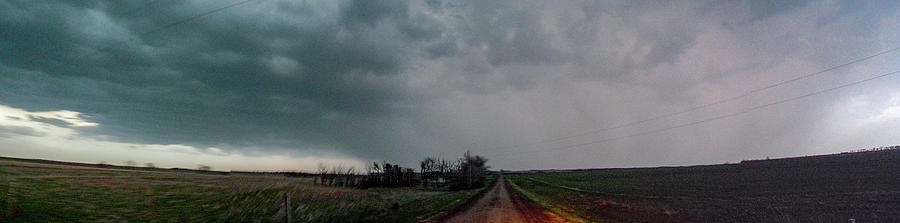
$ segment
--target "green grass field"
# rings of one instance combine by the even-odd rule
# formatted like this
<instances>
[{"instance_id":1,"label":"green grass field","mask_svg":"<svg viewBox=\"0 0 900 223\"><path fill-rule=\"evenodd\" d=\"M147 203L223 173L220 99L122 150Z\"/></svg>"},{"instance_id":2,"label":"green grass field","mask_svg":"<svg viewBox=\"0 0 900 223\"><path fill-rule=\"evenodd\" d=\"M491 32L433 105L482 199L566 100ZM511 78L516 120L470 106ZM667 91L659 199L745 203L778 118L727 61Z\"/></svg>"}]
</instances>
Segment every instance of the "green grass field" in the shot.
<instances>
[{"instance_id":1,"label":"green grass field","mask_svg":"<svg viewBox=\"0 0 900 223\"><path fill-rule=\"evenodd\" d=\"M851 218L861 222L900 222L900 150L785 159L744 162L740 164L663 168L612 169L521 174L507 175L508 179L524 191L533 195L537 201L594 221L629 222L847 222Z\"/></svg>"},{"instance_id":2,"label":"green grass field","mask_svg":"<svg viewBox=\"0 0 900 223\"><path fill-rule=\"evenodd\" d=\"M2 222L229 222L275 222L286 193L290 194L292 222L414 222L446 210L476 194L478 190L452 192L430 191L413 188L356 189L319 186L313 184L311 178L295 178L259 175L221 175L163 171L127 170L28 162L0 159L0 208L3 212Z\"/></svg>"}]
</instances>

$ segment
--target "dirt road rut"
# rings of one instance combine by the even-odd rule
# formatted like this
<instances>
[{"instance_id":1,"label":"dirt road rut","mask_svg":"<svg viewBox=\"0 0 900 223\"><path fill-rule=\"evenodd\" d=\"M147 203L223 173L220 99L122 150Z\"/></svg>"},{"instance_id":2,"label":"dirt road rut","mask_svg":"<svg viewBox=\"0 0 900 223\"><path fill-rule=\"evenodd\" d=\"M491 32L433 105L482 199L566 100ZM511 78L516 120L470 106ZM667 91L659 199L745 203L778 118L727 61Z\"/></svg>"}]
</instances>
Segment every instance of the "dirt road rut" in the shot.
<instances>
[{"instance_id":1,"label":"dirt road rut","mask_svg":"<svg viewBox=\"0 0 900 223\"><path fill-rule=\"evenodd\" d=\"M516 222L569 222L565 219L536 205L508 185L502 175L495 184L478 200L472 203L461 211L448 216L441 222Z\"/></svg>"}]
</instances>

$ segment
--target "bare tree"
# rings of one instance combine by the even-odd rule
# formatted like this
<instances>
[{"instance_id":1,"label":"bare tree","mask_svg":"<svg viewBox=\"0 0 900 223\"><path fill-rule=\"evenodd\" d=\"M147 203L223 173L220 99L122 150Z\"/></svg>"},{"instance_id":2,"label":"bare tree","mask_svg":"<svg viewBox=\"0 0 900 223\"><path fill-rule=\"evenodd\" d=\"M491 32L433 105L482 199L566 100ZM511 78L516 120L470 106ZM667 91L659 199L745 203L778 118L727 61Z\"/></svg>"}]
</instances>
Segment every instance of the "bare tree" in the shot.
<instances>
[{"instance_id":1,"label":"bare tree","mask_svg":"<svg viewBox=\"0 0 900 223\"><path fill-rule=\"evenodd\" d=\"M344 186L344 178L339 176L344 172L345 168L341 165L337 166L333 167L330 173L330 179L329 185L333 185L337 184L337 186Z\"/></svg>"},{"instance_id":2,"label":"bare tree","mask_svg":"<svg viewBox=\"0 0 900 223\"><path fill-rule=\"evenodd\" d=\"M327 177L328 171L328 169L326 165L321 163L319 163L317 167L318 167L317 172L316 172L318 176L317 181L318 179L318 184L323 185L325 184L325 181Z\"/></svg>"},{"instance_id":3,"label":"bare tree","mask_svg":"<svg viewBox=\"0 0 900 223\"><path fill-rule=\"evenodd\" d=\"M420 162L421 173L420 175L422 179L423 186L428 187L430 182L435 179L434 178L435 164L436 163L434 158L428 157L427 158Z\"/></svg>"}]
</instances>

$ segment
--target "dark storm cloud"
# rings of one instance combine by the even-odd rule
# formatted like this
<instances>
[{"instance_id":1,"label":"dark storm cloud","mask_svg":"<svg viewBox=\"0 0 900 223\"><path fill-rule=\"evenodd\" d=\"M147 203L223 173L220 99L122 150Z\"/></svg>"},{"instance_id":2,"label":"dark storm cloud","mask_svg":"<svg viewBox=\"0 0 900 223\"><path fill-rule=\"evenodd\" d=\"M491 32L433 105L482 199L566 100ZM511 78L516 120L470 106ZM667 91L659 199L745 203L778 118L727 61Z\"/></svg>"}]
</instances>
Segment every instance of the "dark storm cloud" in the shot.
<instances>
[{"instance_id":1,"label":"dark storm cloud","mask_svg":"<svg viewBox=\"0 0 900 223\"><path fill-rule=\"evenodd\" d=\"M343 17L340 21L351 24L356 24L360 23L372 26L379 22L382 18L393 16L404 16L407 12L407 6L405 1L374 1L354 0L349 2L343 10Z\"/></svg>"},{"instance_id":2,"label":"dark storm cloud","mask_svg":"<svg viewBox=\"0 0 900 223\"><path fill-rule=\"evenodd\" d=\"M157 33L140 35L145 32L222 5L217 2L162 1L157 5L128 4L123 2L74 2L7 2L2 5L2 28L4 75L3 103L32 110L69 109L91 114L103 127L85 131L93 134L112 135L120 140L146 143L239 146L266 144L285 147L307 146L335 147L352 141L343 137L369 137L369 133L353 134L358 131L368 131L363 123L389 113L404 102L406 92L397 86L396 75L409 52L395 36L428 40L441 32L422 15L406 18L405 2L369 1L342 2L333 12L321 12L311 3L284 2L251 4ZM119 13L130 9L134 14Z\"/></svg>"},{"instance_id":3,"label":"dark storm cloud","mask_svg":"<svg viewBox=\"0 0 900 223\"><path fill-rule=\"evenodd\" d=\"M639 120L663 111L695 106L752 86L759 86L792 77L797 70L813 70L882 48L876 42L885 18L896 12L894 3L814 3L806 1L590 1L586 2L414 1L255 1L161 30L153 30L235 2L174 0L142 1L5 1L0 3L0 104L35 111L72 110L88 115L83 118L100 125L77 130L82 136L136 143L175 144L238 150L250 153L338 154L365 159L392 159L410 162L425 155L452 155L470 149L485 153L496 152L484 147L522 143L626 120ZM752 117L750 126L727 131L701 145L683 142L670 151L690 152L690 147L723 148L703 156L677 158L684 162L703 162L753 154L739 149L751 141L741 136L759 132L757 138L788 141L805 137L822 114L811 112L831 104L803 104L809 116ZM659 139L623 142L610 149L572 160L579 165L602 160L619 165L668 161L678 153L653 149L629 150L625 147L656 148L672 143ZM672 136L670 140L712 135L707 128ZM692 114L699 117L753 105L748 103ZM65 121L32 116L32 120L65 127ZM516 163L498 160L498 164L521 168L534 159ZM815 86L802 86L778 94L801 92ZM544 166L575 165L561 161ZM660 153L641 158L648 150ZM845 39L839 33L858 33ZM626 157L621 162L605 157ZM641 128L666 126L654 123Z\"/></svg>"}]
</instances>

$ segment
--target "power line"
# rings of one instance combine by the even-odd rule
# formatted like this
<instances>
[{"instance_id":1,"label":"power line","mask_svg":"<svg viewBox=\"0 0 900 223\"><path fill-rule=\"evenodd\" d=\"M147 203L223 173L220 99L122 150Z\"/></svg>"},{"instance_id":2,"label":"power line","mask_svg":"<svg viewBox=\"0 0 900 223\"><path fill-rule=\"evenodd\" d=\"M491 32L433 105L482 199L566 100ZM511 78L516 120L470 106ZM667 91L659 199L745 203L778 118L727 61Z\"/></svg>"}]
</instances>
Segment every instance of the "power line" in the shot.
<instances>
[{"instance_id":1,"label":"power line","mask_svg":"<svg viewBox=\"0 0 900 223\"><path fill-rule=\"evenodd\" d=\"M138 40L138 37L142 37L177 26L182 24L202 18L224 10L228 9L248 3L257 0L244 0L227 5L196 15L179 20L145 32L139 33L137 37L133 37L127 40L117 41L104 47L90 53L80 56L81 57L89 57L98 53L107 51L120 45L129 42L133 41ZM135 10L129 11L130 12L141 10L145 8L156 1L152 1L142 6L142 7ZM33 59L25 63L28 64L35 61L41 57L39 56L46 56L47 52L46 52ZM55 50L59 48L59 47L50 50Z\"/></svg>"},{"instance_id":2,"label":"power line","mask_svg":"<svg viewBox=\"0 0 900 223\"><path fill-rule=\"evenodd\" d=\"M43 52L39 52L36 56L34 56L27 60L26 61L23 65L28 65L42 58L47 58L49 53L60 50L62 47L59 43L51 48ZM142 11L159 1L160 0L152 0L138 7L135 7L121 14L127 15Z\"/></svg>"},{"instance_id":3,"label":"power line","mask_svg":"<svg viewBox=\"0 0 900 223\"><path fill-rule=\"evenodd\" d=\"M748 91L740 95L715 101L710 103L697 106L678 111L668 113L641 120L618 125L609 127L595 129L571 135L547 139L530 143L516 145L503 147L497 147L498 150L506 150L521 147L528 147L575 138L607 131L614 130L645 123L686 113L726 103L747 97L753 94L793 82L812 77L831 71L832 71L857 63L899 50L900 46L886 50L877 53L863 57L855 59L845 63L829 67L819 71L803 75L787 80L782 81L759 88Z\"/></svg>"},{"instance_id":4,"label":"power line","mask_svg":"<svg viewBox=\"0 0 900 223\"><path fill-rule=\"evenodd\" d=\"M137 7L122 14L131 14L136 12L141 11L149 7L159 1L160 0L150 0L152 1L147 1L147 2L139 7Z\"/></svg>"},{"instance_id":5,"label":"power line","mask_svg":"<svg viewBox=\"0 0 900 223\"><path fill-rule=\"evenodd\" d=\"M192 21L200 18L205 17L218 12L238 6L257 0L245 0L238 2L234 3L203 13L190 17L169 24L158 28L153 30L151 30L141 34L142 35L148 35L152 33L167 29L172 27Z\"/></svg>"},{"instance_id":6,"label":"power line","mask_svg":"<svg viewBox=\"0 0 900 223\"><path fill-rule=\"evenodd\" d=\"M245 0L238 2L234 3L212 10L193 16L159 27L158 28L141 33L137 36L145 36L167 29L189 22L195 20L208 16L218 12L238 6L257 0ZM100 52L108 50L113 48L121 44L132 41L137 40L137 38L132 38L127 40L112 44L95 52Z\"/></svg>"},{"instance_id":7,"label":"power line","mask_svg":"<svg viewBox=\"0 0 900 223\"><path fill-rule=\"evenodd\" d=\"M862 80L853 82L798 96L752 107L741 111L692 122L684 124L667 127L624 136L608 138L600 140L577 144L566 146L547 149L548 151L552 150L555 151L572 149L587 145L600 143L639 136L657 133L674 129L686 127L717 120L736 116L748 113L753 111L772 106L813 96L824 93L859 84L881 78L900 73L900 70L870 77ZM516 155L533 152L539 152L545 149L535 149L537 150L531 150L506 153L510 155Z\"/></svg>"}]
</instances>

